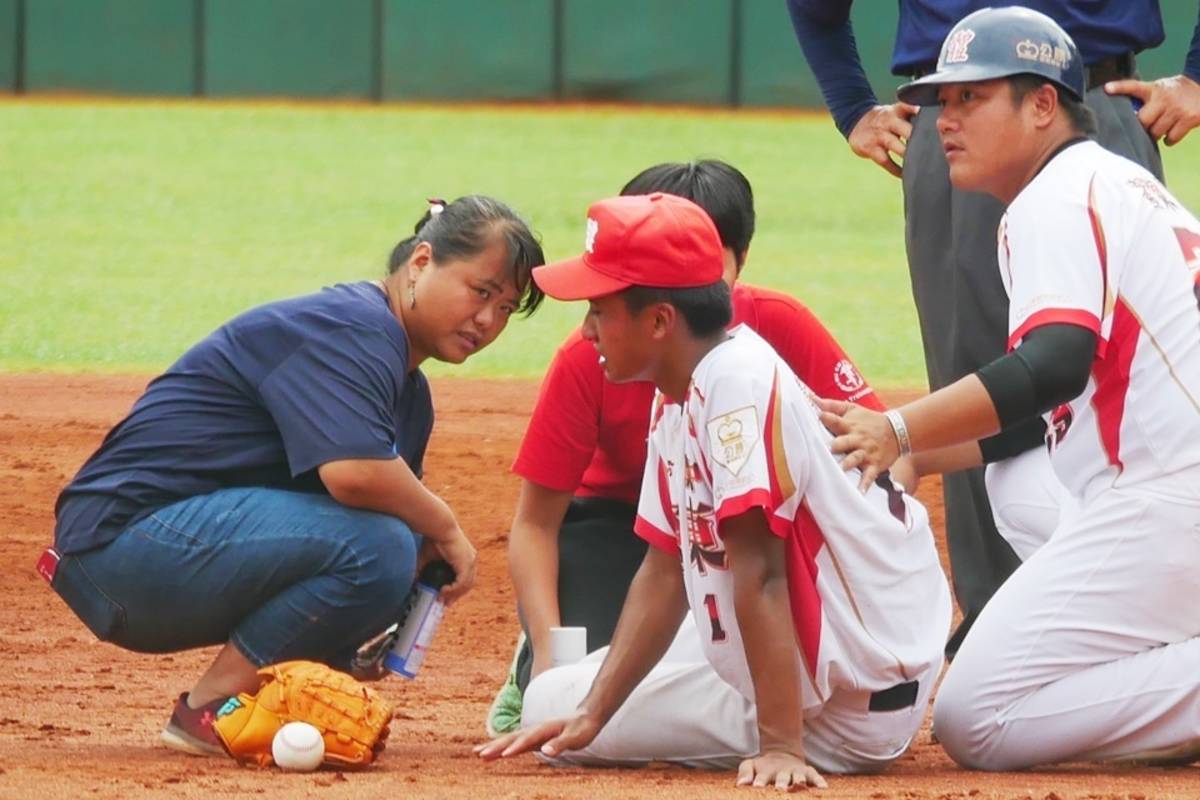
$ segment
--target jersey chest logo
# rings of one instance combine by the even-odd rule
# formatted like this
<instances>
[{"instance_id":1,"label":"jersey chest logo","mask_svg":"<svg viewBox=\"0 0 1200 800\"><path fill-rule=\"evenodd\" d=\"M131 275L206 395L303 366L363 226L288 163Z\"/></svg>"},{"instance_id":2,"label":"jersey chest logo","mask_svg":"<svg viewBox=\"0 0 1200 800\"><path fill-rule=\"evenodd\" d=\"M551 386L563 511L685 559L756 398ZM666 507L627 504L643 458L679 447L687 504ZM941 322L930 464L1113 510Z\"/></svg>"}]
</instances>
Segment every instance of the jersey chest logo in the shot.
<instances>
[{"instance_id":1,"label":"jersey chest logo","mask_svg":"<svg viewBox=\"0 0 1200 800\"><path fill-rule=\"evenodd\" d=\"M723 571L727 567L725 548L718 534L716 519L712 505L696 496L698 489L706 482L700 464L685 459L685 520L686 532L690 545L690 561L700 574L706 574L709 567Z\"/></svg>"},{"instance_id":2,"label":"jersey chest logo","mask_svg":"<svg viewBox=\"0 0 1200 800\"><path fill-rule=\"evenodd\" d=\"M760 436L756 409L751 405L711 419L707 424L710 454L713 460L736 476L748 460Z\"/></svg>"},{"instance_id":3,"label":"jersey chest logo","mask_svg":"<svg viewBox=\"0 0 1200 800\"><path fill-rule=\"evenodd\" d=\"M1193 293L1199 308L1200 306L1200 233L1184 228L1175 227L1174 230L1184 258L1187 268L1192 271Z\"/></svg>"},{"instance_id":4,"label":"jersey chest logo","mask_svg":"<svg viewBox=\"0 0 1200 800\"><path fill-rule=\"evenodd\" d=\"M1073 412L1069 404L1062 404L1055 409L1051 417L1051 422L1046 432L1046 441L1048 449L1053 452L1065 437L1073 421Z\"/></svg>"},{"instance_id":5,"label":"jersey chest logo","mask_svg":"<svg viewBox=\"0 0 1200 800\"><path fill-rule=\"evenodd\" d=\"M1196 277L1200 278L1200 234L1185 228L1175 227L1174 231L1186 263L1187 267L1195 273Z\"/></svg>"}]
</instances>

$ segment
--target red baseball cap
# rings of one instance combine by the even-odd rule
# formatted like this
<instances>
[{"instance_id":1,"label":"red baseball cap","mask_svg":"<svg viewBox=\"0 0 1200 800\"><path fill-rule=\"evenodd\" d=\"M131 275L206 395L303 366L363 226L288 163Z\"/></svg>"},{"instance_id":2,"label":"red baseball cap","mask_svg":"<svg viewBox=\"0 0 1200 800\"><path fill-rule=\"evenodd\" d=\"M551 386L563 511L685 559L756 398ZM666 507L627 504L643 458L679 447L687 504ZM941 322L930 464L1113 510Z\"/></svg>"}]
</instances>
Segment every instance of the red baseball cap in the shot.
<instances>
[{"instance_id":1,"label":"red baseball cap","mask_svg":"<svg viewBox=\"0 0 1200 800\"><path fill-rule=\"evenodd\" d=\"M618 196L596 202L588 209L585 252L580 256L535 268L532 273L534 281L547 295L562 300L590 299L618 292L635 285L663 288L684 288L710 285L723 278L724 249L714 223L704 210L689 200L665 192L647 195Z\"/></svg>"}]
</instances>

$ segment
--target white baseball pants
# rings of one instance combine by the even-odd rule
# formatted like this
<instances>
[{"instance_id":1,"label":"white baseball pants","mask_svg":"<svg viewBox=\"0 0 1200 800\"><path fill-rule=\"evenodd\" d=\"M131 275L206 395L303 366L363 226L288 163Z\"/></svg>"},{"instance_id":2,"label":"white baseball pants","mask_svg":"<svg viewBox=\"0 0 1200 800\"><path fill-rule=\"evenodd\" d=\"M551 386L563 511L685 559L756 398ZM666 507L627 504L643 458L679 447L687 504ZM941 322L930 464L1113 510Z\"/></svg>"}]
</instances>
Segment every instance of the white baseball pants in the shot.
<instances>
[{"instance_id":1,"label":"white baseball pants","mask_svg":"<svg viewBox=\"0 0 1200 800\"><path fill-rule=\"evenodd\" d=\"M987 465L985 473L985 484L996 528L1023 562L1047 541L1062 519L1076 508L1076 501L1054 473L1047 450L1042 446L1013 457Z\"/></svg>"},{"instance_id":2,"label":"white baseball pants","mask_svg":"<svg viewBox=\"0 0 1200 800\"><path fill-rule=\"evenodd\" d=\"M1200 538L1200 505L1180 505L1143 492L1109 489L1088 498L1004 584L981 613L946 675L935 703L935 729L945 749L960 765L981 769L1008 770L1065 761L1163 756L1200 745Z\"/></svg>"},{"instance_id":3,"label":"white baseball pants","mask_svg":"<svg viewBox=\"0 0 1200 800\"><path fill-rule=\"evenodd\" d=\"M678 763L693 767L731 770L759 751L756 706L719 677L703 656L694 624L686 618L670 650L636 689L588 747L546 760L558 765L639 766L654 761ZM917 702L909 708L887 712L868 711L869 693L837 693L824 706L806 713L804 746L807 761L823 773L859 773L880 771L905 752L921 725L941 664L940 658L920 676ZM547 670L532 681L525 694L522 721L524 727L573 713L588 691L609 648L600 649L578 664Z\"/></svg>"}]
</instances>

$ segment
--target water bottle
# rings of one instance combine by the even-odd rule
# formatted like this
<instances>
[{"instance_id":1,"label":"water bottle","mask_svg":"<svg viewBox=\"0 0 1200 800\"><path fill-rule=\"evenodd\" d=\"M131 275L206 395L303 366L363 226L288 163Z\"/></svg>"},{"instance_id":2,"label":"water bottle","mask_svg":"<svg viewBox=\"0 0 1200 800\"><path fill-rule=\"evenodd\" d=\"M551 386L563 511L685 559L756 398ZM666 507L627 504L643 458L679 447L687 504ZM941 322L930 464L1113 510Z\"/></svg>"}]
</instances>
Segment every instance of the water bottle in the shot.
<instances>
[{"instance_id":1,"label":"water bottle","mask_svg":"<svg viewBox=\"0 0 1200 800\"><path fill-rule=\"evenodd\" d=\"M444 613L445 604L439 598L440 589L454 581L455 573L447 562L438 560L429 563L421 570L407 599L398 624L395 643L384 659L384 665L389 671L410 679L414 678L423 664L434 635Z\"/></svg>"}]
</instances>

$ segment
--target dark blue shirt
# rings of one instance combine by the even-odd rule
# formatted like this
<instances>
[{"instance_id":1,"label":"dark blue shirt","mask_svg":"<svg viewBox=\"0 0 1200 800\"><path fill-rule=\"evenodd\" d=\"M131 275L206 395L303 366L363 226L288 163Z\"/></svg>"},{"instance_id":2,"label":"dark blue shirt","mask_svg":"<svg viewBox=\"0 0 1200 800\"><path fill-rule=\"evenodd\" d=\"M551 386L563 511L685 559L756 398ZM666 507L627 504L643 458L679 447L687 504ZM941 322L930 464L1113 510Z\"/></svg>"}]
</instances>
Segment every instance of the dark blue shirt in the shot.
<instances>
[{"instance_id":1,"label":"dark blue shirt","mask_svg":"<svg viewBox=\"0 0 1200 800\"><path fill-rule=\"evenodd\" d=\"M1106 58L1157 47L1165 40L1162 19L1158 0L1022 0L1018 3L999 3L986 0L901 0L892 67L894 75L911 75L915 69L931 69L935 64L943 42L950 29L966 15L985 7L1001 5L1020 5L1045 14L1055 20L1074 40L1086 65Z\"/></svg>"},{"instance_id":2,"label":"dark blue shirt","mask_svg":"<svg viewBox=\"0 0 1200 800\"><path fill-rule=\"evenodd\" d=\"M57 500L56 547L63 553L81 552L109 543L132 523L173 502L232 486L263 486L310 492L325 492L315 468L332 460L402 458L418 475L434 419L428 383L419 370L408 371L408 341L377 284L340 284L315 294L264 305L236 317L186 352L169 370L151 382L128 416L114 428Z\"/></svg>"},{"instance_id":3,"label":"dark blue shirt","mask_svg":"<svg viewBox=\"0 0 1200 800\"><path fill-rule=\"evenodd\" d=\"M851 0L787 0L796 34L839 130L846 136L865 112L878 103L861 66L849 20ZM1086 65L1109 57L1156 47L1165 39L1158 0L1023 0L1019 4L1045 13L1063 26L1079 48ZM993 0L899 0L899 17L891 70L900 76L934 67L944 37L959 19L980 8L997 5ZM1200 23L1194 33L1184 73L1200 81Z\"/></svg>"}]
</instances>

